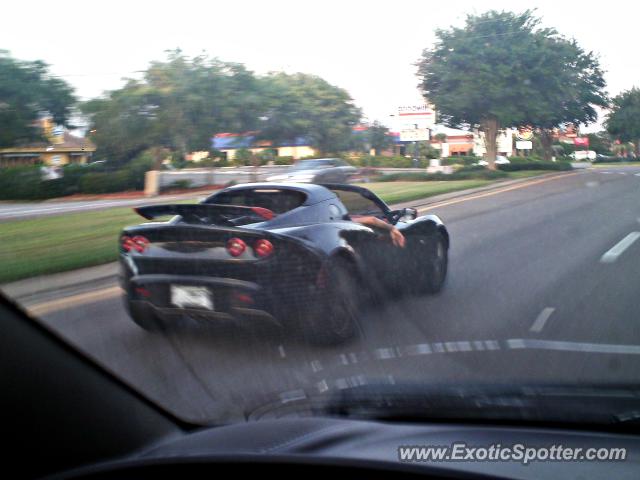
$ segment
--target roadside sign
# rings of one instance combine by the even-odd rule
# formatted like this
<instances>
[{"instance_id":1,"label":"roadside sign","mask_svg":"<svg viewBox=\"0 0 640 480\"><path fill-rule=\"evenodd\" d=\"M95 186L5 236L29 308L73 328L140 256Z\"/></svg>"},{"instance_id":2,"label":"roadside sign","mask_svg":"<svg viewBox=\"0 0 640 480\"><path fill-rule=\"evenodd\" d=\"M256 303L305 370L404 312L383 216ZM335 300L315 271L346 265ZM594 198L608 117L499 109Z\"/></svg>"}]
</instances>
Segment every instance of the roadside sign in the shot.
<instances>
[{"instance_id":1,"label":"roadside sign","mask_svg":"<svg viewBox=\"0 0 640 480\"><path fill-rule=\"evenodd\" d=\"M423 129L417 128L419 129L405 129L400 131L400 141L428 141L430 138L430 130L425 128Z\"/></svg>"},{"instance_id":2,"label":"roadside sign","mask_svg":"<svg viewBox=\"0 0 640 480\"><path fill-rule=\"evenodd\" d=\"M516 134L516 139L519 140L525 141L529 141L533 139L533 131L529 129L519 129Z\"/></svg>"},{"instance_id":3,"label":"roadside sign","mask_svg":"<svg viewBox=\"0 0 640 480\"><path fill-rule=\"evenodd\" d=\"M516 142L516 149L521 150L531 150L532 148L532 141L520 140Z\"/></svg>"},{"instance_id":4,"label":"roadside sign","mask_svg":"<svg viewBox=\"0 0 640 480\"><path fill-rule=\"evenodd\" d=\"M430 128L434 126L436 121L436 113L433 107L427 104L422 104L418 105L411 105L399 106L397 112L401 125L401 129L417 128L419 129Z\"/></svg>"}]
</instances>

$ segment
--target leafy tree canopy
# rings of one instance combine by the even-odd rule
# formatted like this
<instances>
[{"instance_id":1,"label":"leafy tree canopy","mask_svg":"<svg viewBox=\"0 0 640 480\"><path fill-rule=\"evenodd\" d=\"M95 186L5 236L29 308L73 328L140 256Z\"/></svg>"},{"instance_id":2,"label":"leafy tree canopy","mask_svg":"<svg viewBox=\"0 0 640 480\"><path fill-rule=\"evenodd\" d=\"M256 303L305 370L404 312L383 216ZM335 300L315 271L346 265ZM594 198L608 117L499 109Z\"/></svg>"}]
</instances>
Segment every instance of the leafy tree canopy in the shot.
<instances>
[{"instance_id":1,"label":"leafy tree canopy","mask_svg":"<svg viewBox=\"0 0 640 480\"><path fill-rule=\"evenodd\" d=\"M42 134L36 124L39 117L43 114L51 115L57 124L66 125L71 114L71 109L75 102L72 88L64 81L51 75L46 64L40 61L22 61L11 58L8 52L0 50L0 126L0 148L40 139Z\"/></svg>"}]
</instances>

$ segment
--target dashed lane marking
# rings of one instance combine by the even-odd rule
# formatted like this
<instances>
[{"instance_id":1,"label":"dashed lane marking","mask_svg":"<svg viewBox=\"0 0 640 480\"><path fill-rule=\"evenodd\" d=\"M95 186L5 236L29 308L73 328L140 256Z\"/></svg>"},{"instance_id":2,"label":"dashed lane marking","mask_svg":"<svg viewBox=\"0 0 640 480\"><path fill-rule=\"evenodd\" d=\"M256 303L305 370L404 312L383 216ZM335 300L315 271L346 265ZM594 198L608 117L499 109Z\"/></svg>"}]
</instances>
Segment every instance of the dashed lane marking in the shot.
<instances>
[{"instance_id":1,"label":"dashed lane marking","mask_svg":"<svg viewBox=\"0 0 640 480\"><path fill-rule=\"evenodd\" d=\"M600 260L601 263L612 263L616 261L634 242L640 238L640 232L631 232L609 250L603 254Z\"/></svg>"},{"instance_id":2,"label":"dashed lane marking","mask_svg":"<svg viewBox=\"0 0 640 480\"><path fill-rule=\"evenodd\" d=\"M530 331L538 333L543 329L546 323L551 316L556 308L548 307L542 310L530 328Z\"/></svg>"}]
</instances>

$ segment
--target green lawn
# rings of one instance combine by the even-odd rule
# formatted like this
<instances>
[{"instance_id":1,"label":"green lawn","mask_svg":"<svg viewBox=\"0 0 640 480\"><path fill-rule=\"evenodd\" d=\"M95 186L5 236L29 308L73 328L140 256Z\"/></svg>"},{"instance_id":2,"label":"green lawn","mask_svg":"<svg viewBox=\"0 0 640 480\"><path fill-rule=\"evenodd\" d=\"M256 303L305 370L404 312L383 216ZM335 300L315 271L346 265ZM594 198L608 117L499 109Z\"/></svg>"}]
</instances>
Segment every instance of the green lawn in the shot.
<instances>
[{"instance_id":1,"label":"green lawn","mask_svg":"<svg viewBox=\"0 0 640 480\"><path fill-rule=\"evenodd\" d=\"M15 221L0 224L0 283L33 276L64 271L110 262L117 258L117 242L118 234L122 227L138 223L142 220L130 207L91 212L80 213Z\"/></svg>"},{"instance_id":2,"label":"green lawn","mask_svg":"<svg viewBox=\"0 0 640 480\"><path fill-rule=\"evenodd\" d=\"M408 181L388 182L378 182L364 183L360 185L370 189L379 196L386 202L390 204L414 200L445 193L483 186L493 182L489 180L454 180L452 181L439 181L417 182Z\"/></svg>"},{"instance_id":3,"label":"green lawn","mask_svg":"<svg viewBox=\"0 0 640 480\"><path fill-rule=\"evenodd\" d=\"M592 164L593 167L598 168L604 168L620 166L633 166L635 167L640 166L640 162L639 161L636 161L632 162L618 162L602 163L598 163Z\"/></svg>"},{"instance_id":4,"label":"green lawn","mask_svg":"<svg viewBox=\"0 0 640 480\"><path fill-rule=\"evenodd\" d=\"M0 284L24 278L76 269L110 262L117 259L117 235L124 226L141 223L142 219L128 207L100 211L77 213L0 223ZM408 181L394 182L377 182L362 184L378 194L390 204L414 200L454 191L478 187L493 183L489 180L454 180L446 181L412 182ZM521 178L548 172L523 171L510 173L508 178Z\"/></svg>"}]
</instances>

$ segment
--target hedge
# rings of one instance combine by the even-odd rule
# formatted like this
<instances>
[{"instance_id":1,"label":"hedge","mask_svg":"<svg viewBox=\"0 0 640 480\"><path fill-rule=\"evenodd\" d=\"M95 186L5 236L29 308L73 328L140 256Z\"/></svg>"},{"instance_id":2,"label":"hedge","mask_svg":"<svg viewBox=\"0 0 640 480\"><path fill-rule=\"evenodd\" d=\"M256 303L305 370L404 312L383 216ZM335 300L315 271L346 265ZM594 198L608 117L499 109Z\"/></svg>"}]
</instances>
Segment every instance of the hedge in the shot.
<instances>
[{"instance_id":1,"label":"hedge","mask_svg":"<svg viewBox=\"0 0 640 480\"><path fill-rule=\"evenodd\" d=\"M512 163L497 165L497 168L502 171L508 172L528 170L540 170L561 171L572 170L571 162L561 161L552 162L548 161L516 161L510 160Z\"/></svg>"},{"instance_id":2,"label":"hedge","mask_svg":"<svg viewBox=\"0 0 640 480\"><path fill-rule=\"evenodd\" d=\"M400 181L442 181L459 180L482 179L490 180L503 178L507 177L507 173L499 170L489 170L483 167L467 167L454 172L450 174L445 174L440 172L431 174L429 173L408 172L378 176L377 181L385 182Z\"/></svg>"},{"instance_id":3,"label":"hedge","mask_svg":"<svg viewBox=\"0 0 640 480\"><path fill-rule=\"evenodd\" d=\"M355 166L366 167L399 168L409 168L416 167L413 162L412 158L401 156L388 157L382 156L372 156L367 155L356 158L346 159L349 163ZM417 167L426 168L429 164L429 160L424 158L419 159Z\"/></svg>"},{"instance_id":4,"label":"hedge","mask_svg":"<svg viewBox=\"0 0 640 480\"><path fill-rule=\"evenodd\" d=\"M127 165L116 170L108 170L112 168L102 165L98 166L82 165L69 165L62 168L63 175L60 179L42 180L41 166L30 166L0 169L0 200L39 200L66 196L78 193L93 194L99 194L143 189L145 172L153 168L153 161L149 156L141 155Z\"/></svg>"}]
</instances>

